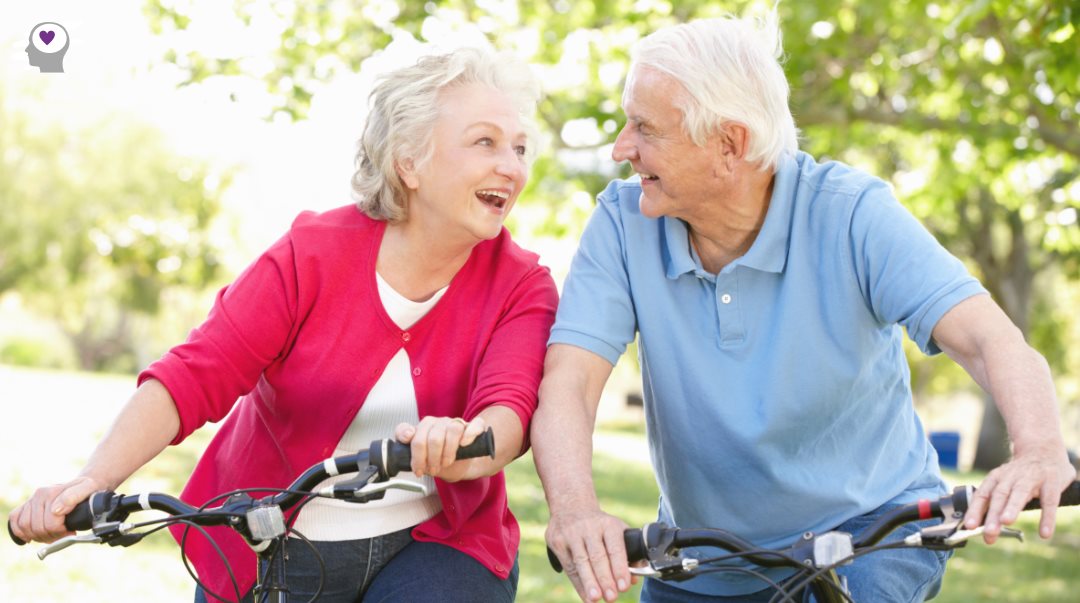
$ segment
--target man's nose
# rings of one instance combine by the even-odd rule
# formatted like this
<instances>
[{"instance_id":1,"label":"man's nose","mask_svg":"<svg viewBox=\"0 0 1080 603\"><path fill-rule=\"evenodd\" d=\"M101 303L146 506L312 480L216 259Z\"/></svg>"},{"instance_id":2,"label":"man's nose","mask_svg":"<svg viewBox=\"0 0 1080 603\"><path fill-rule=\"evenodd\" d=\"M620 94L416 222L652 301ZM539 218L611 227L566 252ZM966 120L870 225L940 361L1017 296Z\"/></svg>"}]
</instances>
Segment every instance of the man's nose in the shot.
<instances>
[{"instance_id":1,"label":"man's nose","mask_svg":"<svg viewBox=\"0 0 1080 603\"><path fill-rule=\"evenodd\" d=\"M636 147L631 140L632 136L628 131L628 127L624 126L617 136L612 149L612 159L617 162L629 161L637 158L637 152Z\"/></svg>"}]
</instances>

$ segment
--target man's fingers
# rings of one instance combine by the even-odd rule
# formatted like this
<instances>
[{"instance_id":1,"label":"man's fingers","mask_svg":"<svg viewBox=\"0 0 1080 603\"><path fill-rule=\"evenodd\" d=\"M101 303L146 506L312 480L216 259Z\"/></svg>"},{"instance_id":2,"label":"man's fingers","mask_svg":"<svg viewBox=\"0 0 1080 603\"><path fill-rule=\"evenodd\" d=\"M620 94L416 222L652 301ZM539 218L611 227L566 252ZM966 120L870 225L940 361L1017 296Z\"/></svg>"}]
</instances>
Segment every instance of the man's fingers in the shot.
<instances>
[{"instance_id":1,"label":"man's fingers","mask_svg":"<svg viewBox=\"0 0 1080 603\"><path fill-rule=\"evenodd\" d=\"M571 548L571 560L567 567L573 567L573 572L568 572L582 601L593 602L598 601L601 596L585 544L578 539Z\"/></svg>"},{"instance_id":2,"label":"man's fingers","mask_svg":"<svg viewBox=\"0 0 1080 603\"><path fill-rule=\"evenodd\" d=\"M1044 483L1040 493L1041 513L1039 534L1041 538L1048 539L1053 536L1057 512L1061 497L1061 492L1054 489L1052 485L1048 483Z\"/></svg>"},{"instance_id":3,"label":"man's fingers","mask_svg":"<svg viewBox=\"0 0 1080 603\"><path fill-rule=\"evenodd\" d=\"M989 496L993 486L988 477L978 488L974 493L969 501L968 509L965 514L964 526L968 529L973 529L981 525L986 512Z\"/></svg>"},{"instance_id":4,"label":"man's fingers","mask_svg":"<svg viewBox=\"0 0 1080 603\"><path fill-rule=\"evenodd\" d=\"M616 583L613 573L608 550L605 545L604 533L591 535L586 541L589 562L600 593L606 601L614 601L617 596Z\"/></svg>"},{"instance_id":5,"label":"man's fingers","mask_svg":"<svg viewBox=\"0 0 1080 603\"><path fill-rule=\"evenodd\" d=\"M616 529L609 529L604 532L604 538L608 556L608 561L612 569L615 586L619 592L625 592L632 583L632 577L630 573L623 535L623 527L618 525Z\"/></svg>"},{"instance_id":6,"label":"man's fingers","mask_svg":"<svg viewBox=\"0 0 1080 603\"><path fill-rule=\"evenodd\" d=\"M1038 482L1029 478L1025 478L1015 483L1009 493L1000 517L1001 521L1004 525L1010 525L1016 521L1026 504L1038 494Z\"/></svg>"}]
</instances>

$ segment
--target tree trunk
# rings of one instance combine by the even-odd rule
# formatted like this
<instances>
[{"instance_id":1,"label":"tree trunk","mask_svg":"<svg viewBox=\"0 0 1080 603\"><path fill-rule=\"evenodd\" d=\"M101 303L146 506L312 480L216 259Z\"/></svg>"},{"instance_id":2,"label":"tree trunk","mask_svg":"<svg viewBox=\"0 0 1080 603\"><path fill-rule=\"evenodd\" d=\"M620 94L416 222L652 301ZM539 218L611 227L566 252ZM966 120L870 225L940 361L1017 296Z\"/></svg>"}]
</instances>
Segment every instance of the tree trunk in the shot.
<instances>
[{"instance_id":1,"label":"tree trunk","mask_svg":"<svg viewBox=\"0 0 1080 603\"><path fill-rule=\"evenodd\" d=\"M1004 421L992 397L987 393L984 397L984 411L978 437L976 452L972 464L972 468L981 471L989 471L1008 461L1011 455L1011 451Z\"/></svg>"}]
</instances>

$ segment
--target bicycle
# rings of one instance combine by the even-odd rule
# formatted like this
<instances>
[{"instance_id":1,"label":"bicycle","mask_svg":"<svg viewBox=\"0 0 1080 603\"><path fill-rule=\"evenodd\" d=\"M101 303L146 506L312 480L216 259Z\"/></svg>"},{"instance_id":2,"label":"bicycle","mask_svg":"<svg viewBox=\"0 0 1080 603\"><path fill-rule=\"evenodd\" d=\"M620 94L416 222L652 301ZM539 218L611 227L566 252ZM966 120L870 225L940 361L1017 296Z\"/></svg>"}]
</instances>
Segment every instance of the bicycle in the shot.
<instances>
[{"instance_id":1,"label":"bicycle","mask_svg":"<svg viewBox=\"0 0 1080 603\"><path fill-rule=\"evenodd\" d=\"M238 603L242 598L236 579L224 555L203 528L213 526L227 526L242 536L257 554L259 566L253 591L255 602L287 603L289 593L286 580L284 547L287 538L292 534L312 548L321 567L323 561L309 540L290 526L304 504L319 496L361 503L382 498L390 488L429 494L422 483L392 478L411 467L411 448L392 439L374 440L368 449L355 454L329 458L310 467L286 488L260 488L236 490L215 497L198 508L167 494L151 493L127 495L101 490L77 505L65 518L65 527L72 532L91 530L88 534L67 536L43 547L36 553L40 560L75 544L91 543L128 547L147 536L175 524L184 524L201 532L214 545L225 564ZM473 442L457 450L457 460L495 455L493 431L490 427ZM187 536L186 530L181 540L181 554L186 569L196 583L213 599L228 601L224 596L210 591L197 577L183 554ZM163 511L167 517L136 523L125 523L131 513L150 510ZM357 473L356 477L315 491L311 490L329 477ZM10 539L20 546L26 544L13 533L9 518L7 526ZM318 600L323 586L322 580L308 603ZM258 498L252 493L272 493ZM208 506L223 499L219 506Z\"/></svg>"},{"instance_id":2,"label":"bicycle","mask_svg":"<svg viewBox=\"0 0 1080 603\"><path fill-rule=\"evenodd\" d=\"M623 531L629 564L645 561L645 566L630 567L631 574L668 581L683 581L705 573L729 571L753 574L777 591L772 600L779 603L805 600L803 594L811 594L818 603L855 603L844 579L836 570L839 566L850 564L855 558L884 549L921 547L938 550L949 550L964 547L968 540L982 534L983 526L969 530L960 528L974 487L962 486L936 501L924 500L902 506L884 514L857 536L836 530L817 534L807 532L790 546L778 550L759 547L725 530L713 528L684 529L656 522ZM943 523L924 528L901 541L878 545L888 534L905 523L941 518ZM726 561L740 558L762 568L783 567L795 570L794 574L781 584L750 568L721 564ZM725 549L729 554L700 559L682 555L681 548L704 546ZM1061 495L1060 506L1080 506L1080 481L1074 481ZM556 572L562 571L562 566L552 549L547 549L549 561ZM1003 527L1001 536L1023 540L1023 532ZM1024 511L1042 508L1038 498L1025 505Z\"/></svg>"}]
</instances>

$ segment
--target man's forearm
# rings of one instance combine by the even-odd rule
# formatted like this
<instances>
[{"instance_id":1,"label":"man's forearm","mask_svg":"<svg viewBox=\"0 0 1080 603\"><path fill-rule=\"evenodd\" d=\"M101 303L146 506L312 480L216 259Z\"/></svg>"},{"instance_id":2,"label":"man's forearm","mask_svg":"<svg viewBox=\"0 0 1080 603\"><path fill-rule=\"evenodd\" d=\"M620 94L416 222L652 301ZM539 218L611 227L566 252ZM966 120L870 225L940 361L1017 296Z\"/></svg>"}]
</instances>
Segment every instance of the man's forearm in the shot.
<instances>
[{"instance_id":1,"label":"man's forearm","mask_svg":"<svg viewBox=\"0 0 1080 603\"><path fill-rule=\"evenodd\" d=\"M590 352L569 345L554 345L549 349L545 362L545 371L539 394L539 407L534 415L530 432L536 467L542 481L550 509L553 514L565 507L578 509L598 506L591 473L592 449L592 436L599 399L612 367L607 361Z\"/></svg>"},{"instance_id":2,"label":"man's forearm","mask_svg":"<svg viewBox=\"0 0 1080 603\"><path fill-rule=\"evenodd\" d=\"M1060 427L1054 384L1046 360L1025 342L1021 332L988 296L975 296L962 302L943 316L934 332L934 339L949 356L959 363L994 400L1004 419L1011 439L1017 452L1050 446L1064 448Z\"/></svg>"}]
</instances>

